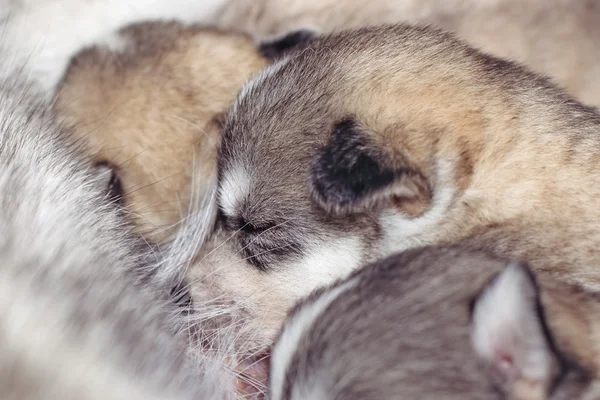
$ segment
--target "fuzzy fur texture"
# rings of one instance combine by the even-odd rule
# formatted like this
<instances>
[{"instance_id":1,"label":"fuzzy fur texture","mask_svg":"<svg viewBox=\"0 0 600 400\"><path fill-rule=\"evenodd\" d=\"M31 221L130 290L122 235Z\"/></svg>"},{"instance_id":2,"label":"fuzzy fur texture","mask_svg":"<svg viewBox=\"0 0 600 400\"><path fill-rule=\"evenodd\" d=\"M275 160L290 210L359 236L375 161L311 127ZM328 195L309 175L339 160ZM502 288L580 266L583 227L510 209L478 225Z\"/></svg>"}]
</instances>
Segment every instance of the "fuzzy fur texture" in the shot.
<instances>
[{"instance_id":1,"label":"fuzzy fur texture","mask_svg":"<svg viewBox=\"0 0 600 400\"><path fill-rule=\"evenodd\" d=\"M160 247L147 247L105 197L105 181L86 160L79 160L68 143L45 146L62 135L32 134L36 127L59 130L48 110L36 115L27 96L5 103L2 136L15 127L32 135L6 140L8 172L20 178L0 181L15 198L36 198L37 203L7 201L6 225L12 239L4 248L10 287L6 297L7 355L0 365L16 374L7 397L38 399L49 392L59 397L220 398L230 386L219 361L240 351L251 353L269 345L292 304L313 290L347 275L365 262L420 244L466 239L467 248L490 248L495 255L532 259L534 267L570 281L596 288L598 275L586 254L595 247L594 211L579 212L582 197L598 198L593 190L595 174L582 166L592 158L598 116L540 78L504 61L484 56L443 33L409 28L387 28L324 38L300 53L283 58L244 87L225 124L226 139L220 156L218 193L215 175L198 165L179 187L200 176L184 203L191 207L176 236ZM47 88L53 88L72 53L99 40L108 54L106 62L95 48L79 60L88 70L96 61L111 69L130 55L131 37L104 34L132 20L169 16L190 22L212 11L208 3L169 4L169 10L149 6L110 9L110 23L76 23L83 33L30 29L20 42L9 39L8 56ZM537 133L525 140L527 150L538 150L541 142L552 150L546 154L497 152L495 145L517 144L521 133ZM11 15L4 13L8 34L16 38L23 21L19 15L29 3L16 3ZM36 24L63 6L49 2L24 16ZM101 6L72 2L68 8L101 20L106 2ZM581 90L591 86L556 74L572 92L593 103L594 95ZM191 291L193 307L175 308L166 299L172 289L177 298ZM47 35L51 50L31 54L29 46ZM212 329L229 329L237 344L215 339ZM487 148L478 132L508 139ZM205 248L217 209L216 193L221 206L216 231ZM558 158L568 160L544 176L545 154L549 165ZM32 311L46 308L41 334ZM516 171L523 174L527 189L512 184ZM343 147L335 136L357 138ZM553 68L530 62L539 71L553 73ZM484 118L467 113L459 106L480 111ZM570 234L577 245L560 247ZM27 331L38 333L37 342L22 334ZM477 163L493 152L489 165ZM188 365L185 351L198 358ZM370 174L354 176L356 166ZM30 176L32 170L45 174L42 179ZM526 168L504 168L524 161ZM547 126L532 116L541 113ZM395 132L417 133L397 138ZM590 135L576 136L574 127ZM339 177L356 176L350 183ZM29 254L34 261L14 255ZM58 358L63 368L52 368ZM50 346L55 352L36 351ZM106 358L105 347L115 351ZM68 372L82 371L76 379ZM485 184L500 181L499 188ZM78 128L82 121L70 120ZM30 116L20 123L20 115Z\"/></svg>"},{"instance_id":2,"label":"fuzzy fur texture","mask_svg":"<svg viewBox=\"0 0 600 400\"><path fill-rule=\"evenodd\" d=\"M203 249L189 275L210 284L193 288L193 296L199 300L220 295L224 302L239 304L257 347L269 344L292 304L318 287L333 282L370 261L419 246L460 243L474 250L484 249L501 258L527 260L534 269L593 290L600 288L600 272L595 255L600 239L597 223L600 180L598 161L600 116L539 76L514 63L483 54L446 32L407 26L390 26L349 31L317 39L300 51L289 54L247 82L225 119L219 163L219 205L221 212L211 244ZM228 182L234 182L245 175L243 189L232 193Z\"/></svg>"},{"instance_id":3,"label":"fuzzy fur texture","mask_svg":"<svg viewBox=\"0 0 600 400\"><path fill-rule=\"evenodd\" d=\"M114 33L120 28L132 23L153 20L174 19L187 23L209 22L217 10L226 0L177 0L173 1L157 0L0 0L0 25L2 25L2 41L6 48L4 53L5 61L15 66L24 68L32 79L36 80L43 90L40 94L52 94L65 71L71 57L84 48L101 42L118 50L123 44Z\"/></svg>"},{"instance_id":4,"label":"fuzzy fur texture","mask_svg":"<svg viewBox=\"0 0 600 400\"><path fill-rule=\"evenodd\" d=\"M251 40L245 36L174 22L153 22L128 26L116 35L126 46L118 51L101 45L88 48L75 56L59 86L54 108L59 116L72 126L74 134L99 161L113 166L121 183L124 203L136 226L149 240L163 242L171 239L189 212L192 176L195 196L200 196L207 190L210 179L216 168L216 156L220 140L219 118L228 108L245 81L267 64L267 60L259 54Z\"/></svg>"},{"instance_id":5,"label":"fuzzy fur texture","mask_svg":"<svg viewBox=\"0 0 600 400\"><path fill-rule=\"evenodd\" d=\"M518 399L523 400L596 399L600 395L598 382L598 324L595 317L600 306L597 296L543 276L535 277L525 264L511 263L477 252L465 252L458 247L414 249L370 265L345 280L313 294L293 310L273 348L270 389L273 400L378 399L408 398L421 399Z\"/></svg>"},{"instance_id":6,"label":"fuzzy fur texture","mask_svg":"<svg viewBox=\"0 0 600 400\"><path fill-rule=\"evenodd\" d=\"M182 242L175 239L172 256L166 249L162 259L140 236L134 235L125 215L107 193L107 180L97 169L64 127L57 123L49 105L40 101L38 89L17 74L5 73L0 81L0 223L3 233L0 238L0 394L3 399L180 399L225 399L231 396L233 385L222 367L227 348L223 346L220 354L190 361L188 355L189 344L188 319L169 299L170 283L177 278L165 278L165 270L174 275L177 266L184 268L187 254L194 253L196 240L202 241L203 232L184 230L186 246L175 245ZM202 223L203 199L199 199L193 218Z\"/></svg>"},{"instance_id":7,"label":"fuzzy fur texture","mask_svg":"<svg viewBox=\"0 0 600 400\"><path fill-rule=\"evenodd\" d=\"M475 47L485 52L524 63L536 72L550 76L570 93L590 105L600 106L600 84L597 78L600 74L600 51L597 44L600 39L600 4L593 0L373 0L366 8L362 0L231 0L220 8L216 20L220 27L251 33L258 42L271 41L291 32L306 31L329 33L346 29L393 23L406 23L432 26L452 31Z\"/></svg>"}]
</instances>

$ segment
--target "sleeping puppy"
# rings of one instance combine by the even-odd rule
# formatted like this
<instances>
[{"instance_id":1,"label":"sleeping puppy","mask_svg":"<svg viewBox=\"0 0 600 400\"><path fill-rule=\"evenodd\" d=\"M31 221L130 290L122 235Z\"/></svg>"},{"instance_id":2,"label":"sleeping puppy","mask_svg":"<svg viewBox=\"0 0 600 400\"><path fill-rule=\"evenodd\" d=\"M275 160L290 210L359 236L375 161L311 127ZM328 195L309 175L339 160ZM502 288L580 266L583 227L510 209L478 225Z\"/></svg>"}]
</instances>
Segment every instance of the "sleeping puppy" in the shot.
<instances>
[{"instance_id":1,"label":"sleeping puppy","mask_svg":"<svg viewBox=\"0 0 600 400\"><path fill-rule=\"evenodd\" d=\"M156 279L158 269L177 270L176 259L165 254L165 263L157 263L148 245L138 235L132 234L128 221L105 192L108 180L100 176L85 151L71 137L68 129L56 122L50 105L40 100L44 92L30 81L24 80L21 71L13 72L11 66L3 64L0 68L0 233L0 398L8 400L39 400L56 399L101 400L116 399L145 400L231 400L231 378L222 368L221 360L231 354L224 345L218 358L198 356L192 364L186 356L189 323L186 315L174 308L161 284ZM190 249L197 247L188 237Z\"/></svg>"},{"instance_id":2,"label":"sleeping puppy","mask_svg":"<svg viewBox=\"0 0 600 400\"><path fill-rule=\"evenodd\" d=\"M571 94L590 105L600 106L600 50L597 44L600 39L600 4L595 0L402 0L373 0L367 8L361 0L234 0L221 6L215 22L221 27L249 33L269 50L275 44L312 32L326 33L352 28L356 28L387 23L403 23L430 25L452 31L476 48L500 57L512 59L524 63L535 71L552 77Z\"/></svg>"},{"instance_id":3,"label":"sleeping puppy","mask_svg":"<svg viewBox=\"0 0 600 400\"><path fill-rule=\"evenodd\" d=\"M468 253L455 248L425 248L396 255L367 267L346 280L313 294L293 311L273 349L271 364L270 390L272 400L379 399L512 399L525 400L596 399L600 397L598 370L600 359L596 350L600 327L595 317L600 310L597 296L586 294L576 287L542 277L535 277L526 264L502 262L479 253Z\"/></svg>"},{"instance_id":4,"label":"sleeping puppy","mask_svg":"<svg viewBox=\"0 0 600 400\"><path fill-rule=\"evenodd\" d=\"M600 270L597 266L597 250L600 245L600 208L595 206L600 196L600 115L576 101L544 79L515 64L483 54L443 31L405 26L392 26L349 31L315 40L303 50L288 55L246 83L224 121L219 163L219 217L210 243L199 254L188 279L204 283L192 287L193 299L213 298L217 292L225 304L236 304L249 324L242 333L257 347L268 346L293 303L318 287L331 283L369 262L414 247L462 242L466 248L484 249L501 258L526 260L555 278L595 289L600 288Z\"/></svg>"},{"instance_id":5,"label":"sleeping puppy","mask_svg":"<svg viewBox=\"0 0 600 400\"><path fill-rule=\"evenodd\" d=\"M118 50L99 45L83 51L74 58L60 85L53 110L72 127L73 135L95 158L97 165L106 171L108 180L113 182L113 196L119 196L122 204L134 222L134 226L149 242L162 244L155 256L163 259L157 272L158 280L168 287L173 287L172 295L183 308L189 325L190 350L194 358L207 350L208 345L219 355L229 346L231 328L225 326L216 331L203 323L207 315L230 315L227 306L219 304L220 295L203 302L190 303L185 271L214 220L214 179L217 149L220 141L219 116L226 111L244 82L268 63L249 39L242 35L225 33L210 29L170 22L156 22L129 26L115 35L123 46ZM239 346L232 344L231 364L242 377L236 381L240 392L247 394L263 390L264 373L262 364L254 364L255 357L247 357L242 340Z\"/></svg>"},{"instance_id":6,"label":"sleeping puppy","mask_svg":"<svg viewBox=\"0 0 600 400\"><path fill-rule=\"evenodd\" d=\"M220 134L217 119L233 101L243 83L266 64L267 60L259 54L252 42L245 36L171 22L156 22L134 25L121 30L117 36L122 46L118 51L101 45L87 49L74 58L59 87L55 108L59 115L74 127L75 134L87 147L100 165L107 165L116 172L124 205L131 213L137 228L153 241L165 241L173 236L180 221L188 215L190 203L190 188L194 172L195 196L203 196L209 188L210 176L214 173Z\"/></svg>"}]
</instances>

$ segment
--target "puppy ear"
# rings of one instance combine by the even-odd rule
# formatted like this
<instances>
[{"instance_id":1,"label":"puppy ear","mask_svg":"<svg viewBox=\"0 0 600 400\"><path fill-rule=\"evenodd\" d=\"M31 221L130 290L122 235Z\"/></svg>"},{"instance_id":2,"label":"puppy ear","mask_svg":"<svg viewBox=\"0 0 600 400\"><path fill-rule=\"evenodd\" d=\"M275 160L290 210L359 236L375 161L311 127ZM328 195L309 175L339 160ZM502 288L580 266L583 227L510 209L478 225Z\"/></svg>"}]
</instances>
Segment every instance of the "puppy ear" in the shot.
<instances>
[{"instance_id":1,"label":"puppy ear","mask_svg":"<svg viewBox=\"0 0 600 400\"><path fill-rule=\"evenodd\" d=\"M270 41L265 41L259 45L259 52L268 59L274 60L281 57L290 51L297 49L310 42L313 38L317 36L316 32L308 30L297 30L277 39Z\"/></svg>"},{"instance_id":2,"label":"puppy ear","mask_svg":"<svg viewBox=\"0 0 600 400\"><path fill-rule=\"evenodd\" d=\"M417 215L424 211L431 199L429 183L420 171L404 163L392 162L386 154L375 144L366 131L354 119L345 119L336 125L334 132L326 146L322 148L312 168L311 175L312 196L314 200L330 213L345 214L371 211L375 209L395 207L411 215Z\"/></svg>"},{"instance_id":3,"label":"puppy ear","mask_svg":"<svg viewBox=\"0 0 600 400\"><path fill-rule=\"evenodd\" d=\"M477 354L491 369L500 380L503 388L511 399L543 399L547 398L552 386L560 371L560 359L555 350L544 320L537 287L532 273L527 265L515 263L510 265L486 287L474 304L471 336L473 345Z\"/></svg>"}]
</instances>

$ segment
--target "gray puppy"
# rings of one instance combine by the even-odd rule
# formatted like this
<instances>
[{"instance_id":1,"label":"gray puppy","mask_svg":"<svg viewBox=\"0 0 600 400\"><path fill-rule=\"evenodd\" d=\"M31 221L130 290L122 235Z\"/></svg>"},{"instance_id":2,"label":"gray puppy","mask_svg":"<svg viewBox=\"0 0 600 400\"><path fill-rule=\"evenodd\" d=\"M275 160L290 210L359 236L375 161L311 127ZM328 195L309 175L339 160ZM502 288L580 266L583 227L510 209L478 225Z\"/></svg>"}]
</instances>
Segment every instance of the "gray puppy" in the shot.
<instances>
[{"instance_id":1,"label":"gray puppy","mask_svg":"<svg viewBox=\"0 0 600 400\"><path fill-rule=\"evenodd\" d=\"M273 400L376 399L514 399L524 400L557 399L594 399L600 396L597 377L598 357L593 350L598 345L598 325L594 317L600 309L597 297L547 279L536 279L525 264L503 262L480 253L468 253L456 248L425 248L394 256L367 267L346 280L313 294L292 312L272 350L270 387Z\"/></svg>"},{"instance_id":2,"label":"gray puppy","mask_svg":"<svg viewBox=\"0 0 600 400\"><path fill-rule=\"evenodd\" d=\"M185 262L185 248L174 242L173 248L179 258L166 253L164 259L157 259L151 248L140 238L130 233L131 228L109 189L111 175L103 175L69 138L68 131L54 121L49 105L38 101L39 94L19 76L9 74L0 79L0 286L0 398L8 400L79 399L91 400L124 399L225 399L232 386L222 379L220 364L208 358L199 360L197 365L190 362L186 354L188 347L185 318L168 298L165 283L172 281L163 275ZM196 233L187 229L184 234Z\"/></svg>"}]
</instances>

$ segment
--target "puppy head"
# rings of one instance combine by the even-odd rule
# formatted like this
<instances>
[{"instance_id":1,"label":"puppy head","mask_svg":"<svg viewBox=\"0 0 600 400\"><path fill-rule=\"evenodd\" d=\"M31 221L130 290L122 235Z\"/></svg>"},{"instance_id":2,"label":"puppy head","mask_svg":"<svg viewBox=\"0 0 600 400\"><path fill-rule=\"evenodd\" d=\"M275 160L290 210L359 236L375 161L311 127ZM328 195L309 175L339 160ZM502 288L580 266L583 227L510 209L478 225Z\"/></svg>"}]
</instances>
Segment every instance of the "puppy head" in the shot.
<instances>
[{"instance_id":1,"label":"puppy head","mask_svg":"<svg viewBox=\"0 0 600 400\"><path fill-rule=\"evenodd\" d=\"M274 347L271 359L271 399L367 398L534 399L594 398L596 366L599 360L595 351L597 328L593 317L599 305L595 296L581 293L575 295L563 285L559 289L549 281L538 282L526 265L493 260L481 254L466 253L456 249L427 248L396 256L367 267L347 280L314 294L294 309Z\"/></svg>"},{"instance_id":2,"label":"puppy head","mask_svg":"<svg viewBox=\"0 0 600 400\"><path fill-rule=\"evenodd\" d=\"M130 26L115 34L111 43L120 43L118 47L96 46L85 50L75 56L58 90L55 111L73 125L74 135L84 143L100 163L112 165L121 182L123 202L141 232L152 241L168 241L176 232L175 228L186 215L190 202L190 186L193 179L197 196L201 196L208 190L204 184L215 170L217 149L220 139L219 124L216 118L226 111L244 82L267 63L248 37L172 22L150 22ZM198 171L198 176L192 177L192 170Z\"/></svg>"},{"instance_id":3,"label":"puppy head","mask_svg":"<svg viewBox=\"0 0 600 400\"><path fill-rule=\"evenodd\" d=\"M439 227L458 192L467 186L487 116L483 109L492 93L479 89L485 80L476 72L482 56L443 33L409 27L389 27L368 29L315 39L302 50L288 54L246 83L224 119L218 168L220 217L214 236L214 247L200 257L192 273L196 279L210 279L228 301L239 304L260 327L255 330L273 335L292 303L320 286L344 276L366 262L396 251L449 238Z\"/></svg>"}]
</instances>

